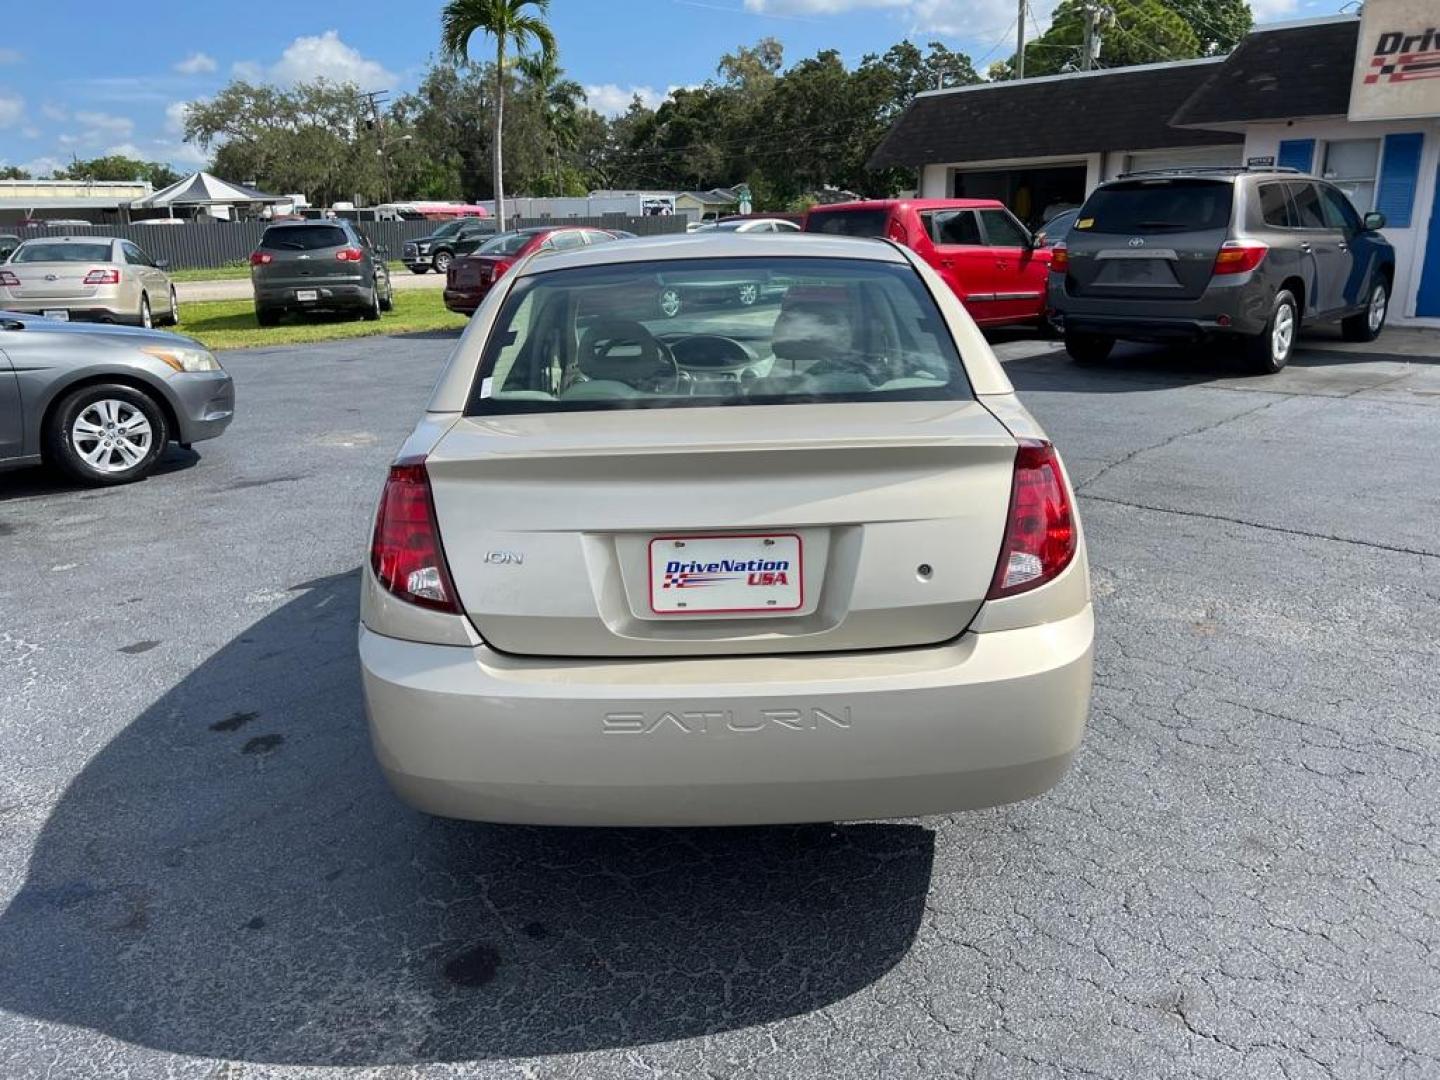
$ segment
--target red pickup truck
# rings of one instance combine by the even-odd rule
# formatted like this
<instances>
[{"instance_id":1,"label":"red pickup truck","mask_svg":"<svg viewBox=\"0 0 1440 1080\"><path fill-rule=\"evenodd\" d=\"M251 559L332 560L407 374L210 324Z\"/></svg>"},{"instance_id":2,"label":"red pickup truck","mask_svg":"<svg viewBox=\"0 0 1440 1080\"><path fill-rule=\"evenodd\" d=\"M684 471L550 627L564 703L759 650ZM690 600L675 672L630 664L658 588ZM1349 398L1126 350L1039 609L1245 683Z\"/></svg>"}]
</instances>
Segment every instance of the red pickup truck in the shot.
<instances>
[{"instance_id":1,"label":"red pickup truck","mask_svg":"<svg viewBox=\"0 0 1440 1080\"><path fill-rule=\"evenodd\" d=\"M864 201L812 207L803 221L803 231L826 234L889 238L911 248L948 283L977 324L988 326L1015 323L1043 324L1047 276L1052 253L1048 247L1037 246L1031 234L1000 201L987 199L908 199Z\"/></svg>"}]
</instances>

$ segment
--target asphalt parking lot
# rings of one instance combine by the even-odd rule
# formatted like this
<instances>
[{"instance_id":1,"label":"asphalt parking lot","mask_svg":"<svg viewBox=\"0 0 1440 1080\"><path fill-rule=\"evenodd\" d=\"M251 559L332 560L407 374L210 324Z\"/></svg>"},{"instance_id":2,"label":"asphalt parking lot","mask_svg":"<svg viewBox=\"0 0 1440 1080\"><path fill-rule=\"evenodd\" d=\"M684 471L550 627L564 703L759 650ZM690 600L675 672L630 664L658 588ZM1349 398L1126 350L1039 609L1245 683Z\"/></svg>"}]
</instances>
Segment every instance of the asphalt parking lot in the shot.
<instances>
[{"instance_id":1,"label":"asphalt parking lot","mask_svg":"<svg viewBox=\"0 0 1440 1080\"><path fill-rule=\"evenodd\" d=\"M239 417L223 439L169 454L163 473L133 488L95 492L66 488L38 471L0 476L0 1073L9 1078L56 1076L255 1078L343 1077L1190 1078L1416 1078L1440 1076L1440 674L1440 483L1440 359L1306 349L1276 378L1238 376L1214 352L1158 358L1128 354L1084 372L1032 342L1001 345L1012 378L1067 457L1088 531L1100 630L1092 724L1073 773L1050 795L1013 807L911 822L714 831L603 831L502 828L421 819L386 791L366 744L355 653L356 581L379 483L454 339L444 335L226 354L239 394Z\"/></svg>"}]
</instances>

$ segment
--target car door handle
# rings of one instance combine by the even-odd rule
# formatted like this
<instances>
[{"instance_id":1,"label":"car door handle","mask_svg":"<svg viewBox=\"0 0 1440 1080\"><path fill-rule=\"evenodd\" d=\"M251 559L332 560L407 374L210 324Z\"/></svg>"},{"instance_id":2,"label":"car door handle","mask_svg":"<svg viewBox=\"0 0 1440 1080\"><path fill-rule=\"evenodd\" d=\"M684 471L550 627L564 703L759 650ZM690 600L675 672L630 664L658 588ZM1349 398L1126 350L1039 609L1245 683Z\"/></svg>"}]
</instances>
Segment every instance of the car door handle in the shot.
<instances>
[{"instance_id":1,"label":"car door handle","mask_svg":"<svg viewBox=\"0 0 1440 1080\"><path fill-rule=\"evenodd\" d=\"M1305 253L1311 253L1312 249L1312 245L1308 242L1301 242L1300 247L1301 251Z\"/></svg>"},{"instance_id":2,"label":"car door handle","mask_svg":"<svg viewBox=\"0 0 1440 1080\"><path fill-rule=\"evenodd\" d=\"M1338 245L1338 249L1342 252L1349 252L1349 246L1347 242L1341 241Z\"/></svg>"}]
</instances>

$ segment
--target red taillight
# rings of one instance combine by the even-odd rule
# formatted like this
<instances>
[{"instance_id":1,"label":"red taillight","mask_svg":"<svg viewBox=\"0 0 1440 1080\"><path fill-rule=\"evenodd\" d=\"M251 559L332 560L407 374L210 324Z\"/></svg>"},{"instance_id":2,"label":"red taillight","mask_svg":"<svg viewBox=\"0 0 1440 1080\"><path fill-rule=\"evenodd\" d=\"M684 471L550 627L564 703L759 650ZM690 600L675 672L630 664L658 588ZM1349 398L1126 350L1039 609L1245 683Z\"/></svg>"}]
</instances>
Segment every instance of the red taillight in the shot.
<instances>
[{"instance_id":1,"label":"red taillight","mask_svg":"<svg viewBox=\"0 0 1440 1080\"><path fill-rule=\"evenodd\" d=\"M371 564L377 579L386 590L404 601L434 610L455 614L461 611L441 546L428 476L424 463L408 461L391 466L380 503L372 541Z\"/></svg>"},{"instance_id":2,"label":"red taillight","mask_svg":"<svg viewBox=\"0 0 1440 1080\"><path fill-rule=\"evenodd\" d=\"M905 246L908 246L908 233L903 223L897 219L891 219L888 224L887 229L887 237Z\"/></svg>"},{"instance_id":3,"label":"red taillight","mask_svg":"<svg viewBox=\"0 0 1440 1080\"><path fill-rule=\"evenodd\" d=\"M1076 551L1077 536L1071 504L1055 450L1049 443L1037 440L1021 440L1015 463L1012 493L1004 540L995 574L987 599L1000 599L1033 589L1055 578L1069 565Z\"/></svg>"},{"instance_id":4,"label":"red taillight","mask_svg":"<svg viewBox=\"0 0 1440 1080\"><path fill-rule=\"evenodd\" d=\"M90 271L83 280L84 285L115 285L120 283L120 271L114 267L104 269L95 269Z\"/></svg>"},{"instance_id":5,"label":"red taillight","mask_svg":"<svg viewBox=\"0 0 1440 1080\"><path fill-rule=\"evenodd\" d=\"M1264 259L1268 251L1268 245L1262 242L1230 240L1223 244L1216 255L1212 274L1218 275L1237 274L1251 271L1257 268Z\"/></svg>"},{"instance_id":6,"label":"red taillight","mask_svg":"<svg viewBox=\"0 0 1440 1080\"><path fill-rule=\"evenodd\" d=\"M1051 250L1050 272L1063 273L1068 272L1068 250L1064 243L1057 243Z\"/></svg>"},{"instance_id":7,"label":"red taillight","mask_svg":"<svg viewBox=\"0 0 1440 1080\"><path fill-rule=\"evenodd\" d=\"M17 277L12 273L4 270L0 270L0 286L9 287L18 287L21 283Z\"/></svg>"},{"instance_id":8,"label":"red taillight","mask_svg":"<svg viewBox=\"0 0 1440 1080\"><path fill-rule=\"evenodd\" d=\"M358 262L362 260L363 256L362 250L358 248L342 248L336 252L336 257L338 261Z\"/></svg>"},{"instance_id":9,"label":"red taillight","mask_svg":"<svg viewBox=\"0 0 1440 1080\"><path fill-rule=\"evenodd\" d=\"M273 261L273 255L266 252L256 251L251 254L250 259L250 265L255 266L267 265Z\"/></svg>"}]
</instances>

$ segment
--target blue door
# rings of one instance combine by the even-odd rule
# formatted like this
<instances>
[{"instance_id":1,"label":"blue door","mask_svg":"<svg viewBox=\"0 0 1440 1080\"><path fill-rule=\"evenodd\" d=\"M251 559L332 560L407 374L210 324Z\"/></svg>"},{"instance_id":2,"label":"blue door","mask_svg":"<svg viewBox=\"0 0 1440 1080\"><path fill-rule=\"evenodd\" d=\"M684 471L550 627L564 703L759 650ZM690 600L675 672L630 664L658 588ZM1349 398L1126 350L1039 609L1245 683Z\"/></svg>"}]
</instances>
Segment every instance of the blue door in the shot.
<instances>
[{"instance_id":1,"label":"blue door","mask_svg":"<svg viewBox=\"0 0 1440 1080\"><path fill-rule=\"evenodd\" d=\"M1417 296L1416 316L1440 317L1440 170L1437 170L1436 186L1425 241L1425 249L1420 284Z\"/></svg>"}]
</instances>

